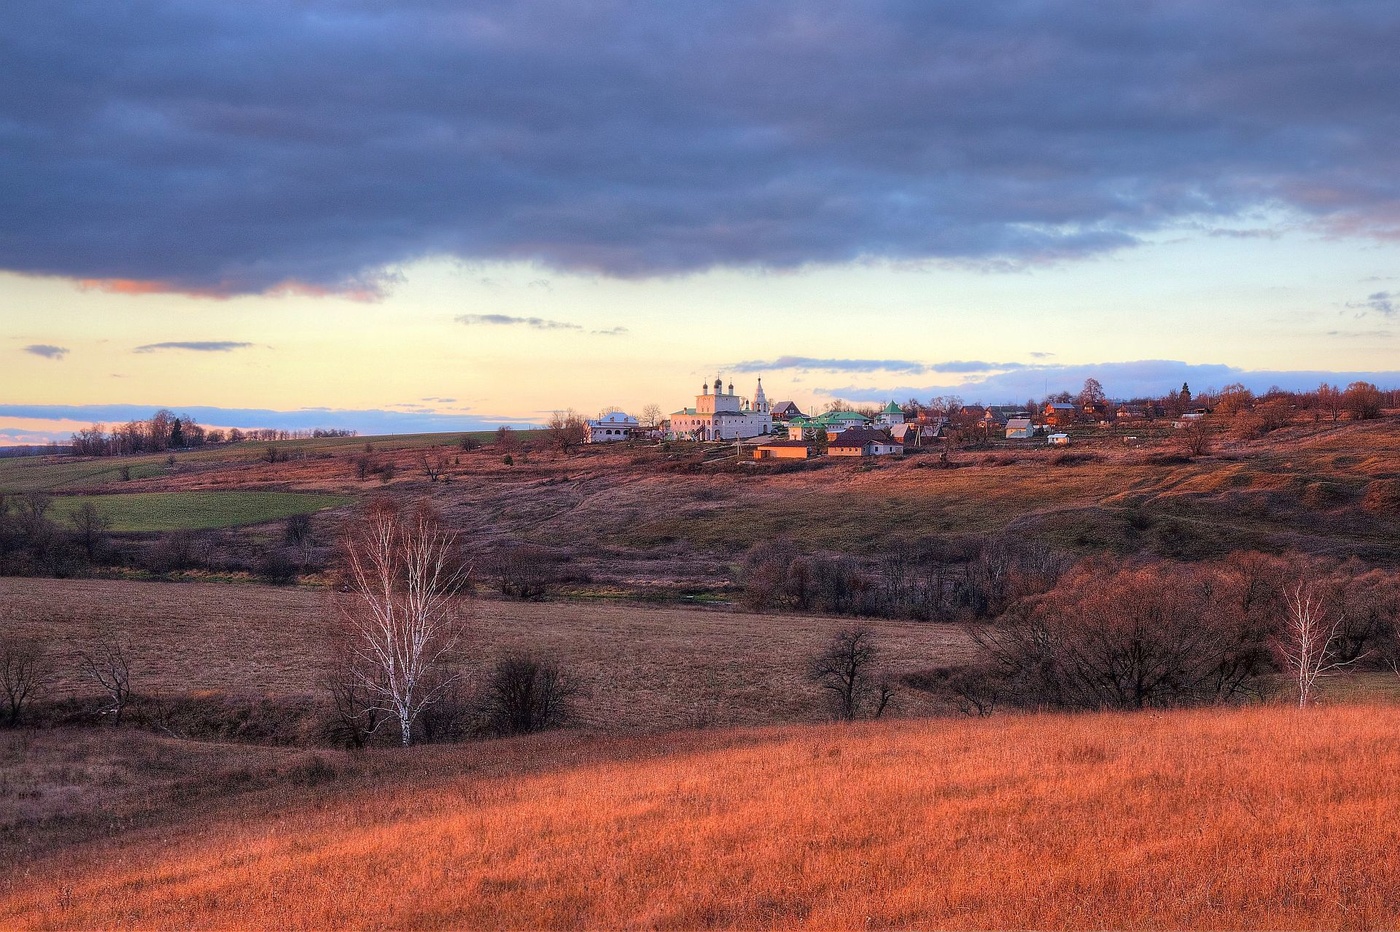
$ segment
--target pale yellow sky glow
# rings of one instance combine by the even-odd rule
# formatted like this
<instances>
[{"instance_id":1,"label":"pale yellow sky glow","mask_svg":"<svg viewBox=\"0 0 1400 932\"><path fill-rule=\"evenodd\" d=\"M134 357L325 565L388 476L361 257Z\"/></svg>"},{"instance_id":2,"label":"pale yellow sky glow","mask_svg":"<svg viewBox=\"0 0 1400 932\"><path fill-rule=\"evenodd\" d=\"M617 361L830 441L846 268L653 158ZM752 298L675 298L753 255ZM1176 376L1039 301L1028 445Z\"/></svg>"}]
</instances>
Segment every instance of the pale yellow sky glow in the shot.
<instances>
[{"instance_id":1,"label":"pale yellow sky glow","mask_svg":"<svg viewBox=\"0 0 1400 932\"><path fill-rule=\"evenodd\" d=\"M1400 254L1397 244L1324 238L1298 231L1274 238L1214 236L1185 232L1099 258L1005 270L932 263L917 267L872 263L784 272L734 271L634 280L566 274L526 264L423 262L400 270L401 280L379 301L287 295L220 300L168 294L126 295L86 289L63 279L0 275L5 321L3 405L135 404L288 410L309 407L432 411L524 423L569 406L588 414L613 403L633 411L655 401L667 412L683 405L718 370L747 396L759 372L729 373L731 365L786 356L828 360L903 360L926 364L965 360L1061 366L1141 360L1223 363L1245 370L1393 371L1400 360L1394 317L1366 306L1367 295L1386 290ZM765 369L768 396L819 406L837 389L956 386L969 376L956 372L826 370ZM0 427L36 431L43 421L0 416ZM244 344L213 351L163 346L169 343ZM68 352L51 359L24 350L31 345L59 346Z\"/></svg>"}]
</instances>

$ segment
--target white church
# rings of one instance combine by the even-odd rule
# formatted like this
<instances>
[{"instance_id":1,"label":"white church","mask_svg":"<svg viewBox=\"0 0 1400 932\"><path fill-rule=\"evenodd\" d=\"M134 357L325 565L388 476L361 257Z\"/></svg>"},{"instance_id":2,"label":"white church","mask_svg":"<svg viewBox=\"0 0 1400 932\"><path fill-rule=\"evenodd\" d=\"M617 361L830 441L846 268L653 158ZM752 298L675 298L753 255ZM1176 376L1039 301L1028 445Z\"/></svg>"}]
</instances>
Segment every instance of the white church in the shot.
<instances>
[{"instance_id":1,"label":"white church","mask_svg":"<svg viewBox=\"0 0 1400 932\"><path fill-rule=\"evenodd\" d=\"M766 435L772 431L771 409L764 392L760 378L751 404L735 394L732 381L726 393L722 378L717 376L712 393L708 382L702 386L702 393L696 396L695 406L677 411L670 416L670 439L709 441L733 440Z\"/></svg>"}]
</instances>

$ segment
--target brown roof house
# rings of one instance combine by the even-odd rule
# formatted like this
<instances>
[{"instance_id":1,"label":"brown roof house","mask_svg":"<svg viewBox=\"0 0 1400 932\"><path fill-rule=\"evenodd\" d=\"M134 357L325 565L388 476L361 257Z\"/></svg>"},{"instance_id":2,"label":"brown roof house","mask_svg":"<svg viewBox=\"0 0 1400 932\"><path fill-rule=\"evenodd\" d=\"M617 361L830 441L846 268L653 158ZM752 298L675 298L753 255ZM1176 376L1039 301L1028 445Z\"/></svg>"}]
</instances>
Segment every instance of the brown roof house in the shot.
<instances>
[{"instance_id":1,"label":"brown roof house","mask_svg":"<svg viewBox=\"0 0 1400 932\"><path fill-rule=\"evenodd\" d=\"M1074 404L1062 402L1050 402L1045 404L1044 417L1047 424L1053 426L1062 426L1074 423L1079 419L1079 412Z\"/></svg>"},{"instance_id":2,"label":"brown roof house","mask_svg":"<svg viewBox=\"0 0 1400 932\"><path fill-rule=\"evenodd\" d=\"M897 455L903 453L903 444L896 441L886 432L867 428L850 428L842 432L828 443L828 456L868 456Z\"/></svg>"}]
</instances>

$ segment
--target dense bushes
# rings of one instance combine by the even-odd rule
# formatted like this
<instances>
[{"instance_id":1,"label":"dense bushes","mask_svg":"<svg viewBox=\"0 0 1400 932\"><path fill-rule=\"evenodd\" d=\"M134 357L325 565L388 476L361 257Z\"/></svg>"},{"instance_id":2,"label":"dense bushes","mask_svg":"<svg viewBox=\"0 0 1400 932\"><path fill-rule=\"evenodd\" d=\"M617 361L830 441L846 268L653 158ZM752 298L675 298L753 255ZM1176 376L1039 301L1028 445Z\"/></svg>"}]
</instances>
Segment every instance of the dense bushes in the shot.
<instances>
[{"instance_id":1,"label":"dense bushes","mask_svg":"<svg viewBox=\"0 0 1400 932\"><path fill-rule=\"evenodd\" d=\"M756 545L746 554L739 573L746 604L756 610L784 609L832 614L929 620L983 619L998 616L1012 601L1052 587L1068 563L1064 557L1039 544L1006 538L929 540L892 549L875 563L862 563L846 555L803 555L791 541L781 539Z\"/></svg>"},{"instance_id":2,"label":"dense bushes","mask_svg":"<svg viewBox=\"0 0 1400 932\"><path fill-rule=\"evenodd\" d=\"M999 707L1094 709L1139 709L1228 702L1261 695L1269 676L1283 670L1289 636L1286 588L1304 581L1326 609L1328 636L1316 646L1326 663L1397 663L1397 626L1400 622L1400 577L1381 571L1250 553L1233 555L1213 566L1142 560L1129 566L1100 559L1080 561L1052 590L1016 601L999 618L972 631L985 659L974 665L923 674L909 685L951 695L965 711L985 713Z\"/></svg>"}]
</instances>

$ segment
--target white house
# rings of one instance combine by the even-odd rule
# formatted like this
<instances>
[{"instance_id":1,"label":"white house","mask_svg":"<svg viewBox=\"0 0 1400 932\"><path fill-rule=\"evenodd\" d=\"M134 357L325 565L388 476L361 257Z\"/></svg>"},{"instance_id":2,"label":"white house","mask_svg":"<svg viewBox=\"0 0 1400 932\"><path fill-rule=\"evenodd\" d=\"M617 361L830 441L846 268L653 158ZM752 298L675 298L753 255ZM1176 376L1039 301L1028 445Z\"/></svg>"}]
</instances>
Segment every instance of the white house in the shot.
<instances>
[{"instance_id":1,"label":"white house","mask_svg":"<svg viewBox=\"0 0 1400 932\"><path fill-rule=\"evenodd\" d=\"M849 428L828 443L828 456L872 456L895 455L903 453L903 444L897 442L884 432L867 428Z\"/></svg>"},{"instance_id":2,"label":"white house","mask_svg":"<svg viewBox=\"0 0 1400 932\"><path fill-rule=\"evenodd\" d=\"M1025 417L1023 418L1011 418L1006 422L1005 433L1006 439L1028 439L1034 436L1035 428L1031 418Z\"/></svg>"},{"instance_id":3,"label":"white house","mask_svg":"<svg viewBox=\"0 0 1400 932\"><path fill-rule=\"evenodd\" d=\"M892 401L884 408L883 408L875 418L874 422L877 426L890 427L905 423L905 418L903 412L899 405Z\"/></svg>"},{"instance_id":4,"label":"white house","mask_svg":"<svg viewBox=\"0 0 1400 932\"><path fill-rule=\"evenodd\" d=\"M613 411L598 419L587 420L586 425L587 443L602 443L629 440L640 426L637 419L623 412Z\"/></svg>"}]
</instances>

